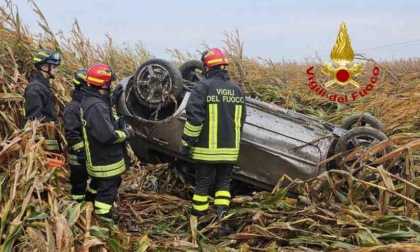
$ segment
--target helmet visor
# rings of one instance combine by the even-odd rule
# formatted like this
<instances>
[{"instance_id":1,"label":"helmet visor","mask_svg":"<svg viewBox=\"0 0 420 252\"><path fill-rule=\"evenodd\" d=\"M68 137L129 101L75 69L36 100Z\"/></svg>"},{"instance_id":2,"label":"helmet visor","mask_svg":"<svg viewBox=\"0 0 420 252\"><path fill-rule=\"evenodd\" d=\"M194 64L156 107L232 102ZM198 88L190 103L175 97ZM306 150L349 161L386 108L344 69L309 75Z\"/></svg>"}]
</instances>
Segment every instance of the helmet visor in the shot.
<instances>
[{"instance_id":1,"label":"helmet visor","mask_svg":"<svg viewBox=\"0 0 420 252\"><path fill-rule=\"evenodd\" d=\"M54 53L47 62L48 63L56 65L60 65L60 55L58 53Z\"/></svg>"}]
</instances>

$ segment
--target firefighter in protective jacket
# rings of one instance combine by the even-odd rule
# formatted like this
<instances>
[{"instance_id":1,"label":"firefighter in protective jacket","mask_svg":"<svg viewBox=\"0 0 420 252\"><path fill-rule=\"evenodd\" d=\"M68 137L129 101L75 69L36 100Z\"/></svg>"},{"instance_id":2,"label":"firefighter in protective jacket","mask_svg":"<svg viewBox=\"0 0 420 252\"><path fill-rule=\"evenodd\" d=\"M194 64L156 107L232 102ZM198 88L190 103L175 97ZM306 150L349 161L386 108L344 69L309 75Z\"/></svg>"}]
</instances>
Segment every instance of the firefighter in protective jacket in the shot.
<instances>
[{"instance_id":1,"label":"firefighter in protective jacket","mask_svg":"<svg viewBox=\"0 0 420 252\"><path fill-rule=\"evenodd\" d=\"M28 121L37 119L44 123L50 122L57 123L57 118L55 108L55 104L52 93L50 79L54 79L57 72L57 68L61 62L59 54L49 50L42 50L34 56L33 62L37 71L34 78L25 89L24 96L24 106L22 128L26 123ZM48 137L45 133L46 141L45 149L49 151L57 152L61 151L57 135ZM41 136L37 134L37 140L39 140Z\"/></svg>"},{"instance_id":2,"label":"firefighter in protective jacket","mask_svg":"<svg viewBox=\"0 0 420 252\"><path fill-rule=\"evenodd\" d=\"M129 128L118 130L111 108L110 89L113 74L109 66L102 64L96 64L88 70L86 80L87 86L84 90L84 96L81 103L81 113L86 154L86 162L88 174L97 185L97 192L94 204L96 214L107 219L117 220L118 216L111 215L111 209L116 198L118 189L121 183L121 175L126 169L123 153L123 143L134 136L133 130Z\"/></svg>"},{"instance_id":3,"label":"firefighter in protective jacket","mask_svg":"<svg viewBox=\"0 0 420 252\"><path fill-rule=\"evenodd\" d=\"M231 198L230 187L232 167L238 158L242 130L246 115L245 108L245 97L240 87L231 81L226 69L228 63L226 56L221 50L215 48L203 53L202 61L206 70L206 79L198 83L191 93L186 108L187 120L183 130L181 153L185 155L191 155L196 164L195 170L196 185L193 198L193 206L192 215L201 216L205 215L209 207L208 198L209 191L212 180L215 179L215 209L217 215L220 219L227 213ZM227 231L222 222L222 232Z\"/></svg>"},{"instance_id":4,"label":"firefighter in protective jacket","mask_svg":"<svg viewBox=\"0 0 420 252\"><path fill-rule=\"evenodd\" d=\"M72 80L72 84L74 85L74 89L72 93L72 99L69 104L65 107L63 112L65 136L68 144L67 156L67 160L70 166L70 182L72 186L71 191L72 199L80 202L84 200L94 202L94 198L96 195L96 186L94 180L87 186L88 178L88 174L86 168L86 156L84 147L82 126L80 113L81 103L83 95L83 90L86 86L86 80L87 70L78 70Z\"/></svg>"}]
</instances>

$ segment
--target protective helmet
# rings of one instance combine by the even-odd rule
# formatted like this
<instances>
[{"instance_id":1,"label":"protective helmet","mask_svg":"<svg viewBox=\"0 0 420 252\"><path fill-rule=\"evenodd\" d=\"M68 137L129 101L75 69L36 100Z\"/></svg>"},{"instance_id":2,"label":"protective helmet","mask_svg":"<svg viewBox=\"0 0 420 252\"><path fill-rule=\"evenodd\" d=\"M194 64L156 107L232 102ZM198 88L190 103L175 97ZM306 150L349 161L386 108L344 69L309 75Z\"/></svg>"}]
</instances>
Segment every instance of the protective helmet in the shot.
<instances>
[{"instance_id":1,"label":"protective helmet","mask_svg":"<svg viewBox=\"0 0 420 252\"><path fill-rule=\"evenodd\" d=\"M82 87L86 86L86 82L87 72L86 70L80 70L76 72L72 80L72 82L76 89L80 89Z\"/></svg>"},{"instance_id":2,"label":"protective helmet","mask_svg":"<svg viewBox=\"0 0 420 252\"><path fill-rule=\"evenodd\" d=\"M201 60L205 66L209 67L213 67L219 65L228 65L228 61L226 56L220 49L214 48L207 51L203 52Z\"/></svg>"},{"instance_id":3,"label":"protective helmet","mask_svg":"<svg viewBox=\"0 0 420 252\"><path fill-rule=\"evenodd\" d=\"M59 54L50 50L43 50L39 52L38 52L33 59L33 62L35 65L37 67L43 64L50 64L58 66L61 62Z\"/></svg>"},{"instance_id":4,"label":"protective helmet","mask_svg":"<svg viewBox=\"0 0 420 252\"><path fill-rule=\"evenodd\" d=\"M97 64L93 66L88 70L87 75L86 81L87 83L95 86L108 88L112 80L112 72L111 68L107 65L103 64Z\"/></svg>"}]
</instances>

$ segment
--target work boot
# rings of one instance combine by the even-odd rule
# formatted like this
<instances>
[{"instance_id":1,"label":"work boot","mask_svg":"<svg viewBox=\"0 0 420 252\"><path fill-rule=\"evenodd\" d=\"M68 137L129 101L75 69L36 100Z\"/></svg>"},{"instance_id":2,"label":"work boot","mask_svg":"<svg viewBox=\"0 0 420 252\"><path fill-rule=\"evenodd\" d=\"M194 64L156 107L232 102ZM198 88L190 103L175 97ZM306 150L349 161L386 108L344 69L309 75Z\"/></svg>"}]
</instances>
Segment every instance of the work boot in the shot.
<instances>
[{"instance_id":1,"label":"work boot","mask_svg":"<svg viewBox=\"0 0 420 252\"><path fill-rule=\"evenodd\" d=\"M227 215L228 211L228 207L227 206L223 206L217 205L219 206L215 206L216 210L216 215L218 219L220 222L221 227L218 232L217 235L218 237L222 237L227 236L233 233L233 230L231 229L226 221L222 221L223 218Z\"/></svg>"},{"instance_id":2,"label":"work boot","mask_svg":"<svg viewBox=\"0 0 420 252\"><path fill-rule=\"evenodd\" d=\"M93 205L96 197L96 194L91 193L90 191L86 191L85 196L85 201L88 202L92 202Z\"/></svg>"},{"instance_id":3,"label":"work boot","mask_svg":"<svg viewBox=\"0 0 420 252\"><path fill-rule=\"evenodd\" d=\"M196 216L198 218L202 217L206 215L208 211L199 211L192 208L191 211L191 215Z\"/></svg>"},{"instance_id":4,"label":"work boot","mask_svg":"<svg viewBox=\"0 0 420 252\"><path fill-rule=\"evenodd\" d=\"M82 199L78 199L74 200L78 203L81 203L85 201L83 197Z\"/></svg>"},{"instance_id":5,"label":"work boot","mask_svg":"<svg viewBox=\"0 0 420 252\"><path fill-rule=\"evenodd\" d=\"M109 212L105 214L97 214L98 217L102 220L106 222L113 223L111 224L118 225L119 222L121 218L121 216L117 214L114 214L110 212Z\"/></svg>"}]
</instances>

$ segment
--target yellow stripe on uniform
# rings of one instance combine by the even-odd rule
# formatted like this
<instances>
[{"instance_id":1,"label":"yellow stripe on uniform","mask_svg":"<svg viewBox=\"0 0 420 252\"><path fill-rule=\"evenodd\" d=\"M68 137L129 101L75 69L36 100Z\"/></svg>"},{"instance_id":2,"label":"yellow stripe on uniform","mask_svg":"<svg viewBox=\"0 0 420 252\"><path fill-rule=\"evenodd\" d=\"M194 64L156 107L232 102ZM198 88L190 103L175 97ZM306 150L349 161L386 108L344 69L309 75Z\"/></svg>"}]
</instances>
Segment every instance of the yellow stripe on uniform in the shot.
<instances>
[{"instance_id":1,"label":"yellow stripe on uniform","mask_svg":"<svg viewBox=\"0 0 420 252\"><path fill-rule=\"evenodd\" d=\"M95 213L98 214L106 214L110 212L110 210L100 209L95 209Z\"/></svg>"},{"instance_id":2,"label":"yellow stripe on uniform","mask_svg":"<svg viewBox=\"0 0 420 252\"><path fill-rule=\"evenodd\" d=\"M81 116L81 120L83 128L83 133L85 145L86 146L85 148L86 152L87 162L88 165L92 165L91 155L90 152L88 139L86 129L86 120L83 119L83 117L84 113L82 108L80 108Z\"/></svg>"},{"instance_id":3,"label":"yellow stripe on uniform","mask_svg":"<svg viewBox=\"0 0 420 252\"><path fill-rule=\"evenodd\" d=\"M218 128L218 104L209 104L209 149L215 149L217 148Z\"/></svg>"},{"instance_id":4,"label":"yellow stripe on uniform","mask_svg":"<svg viewBox=\"0 0 420 252\"><path fill-rule=\"evenodd\" d=\"M46 57L50 57L50 55L46 53L41 51L42 52L38 52L38 54L43 56Z\"/></svg>"},{"instance_id":5,"label":"yellow stripe on uniform","mask_svg":"<svg viewBox=\"0 0 420 252\"><path fill-rule=\"evenodd\" d=\"M95 212L98 214L104 214L109 213L111 208L112 208L112 205L104 203L97 201L96 200L94 204L95 208Z\"/></svg>"},{"instance_id":6,"label":"yellow stripe on uniform","mask_svg":"<svg viewBox=\"0 0 420 252\"><path fill-rule=\"evenodd\" d=\"M239 149L240 143L240 137L241 131L240 133L241 125L242 109L242 105L235 105L235 145L237 149Z\"/></svg>"},{"instance_id":7,"label":"yellow stripe on uniform","mask_svg":"<svg viewBox=\"0 0 420 252\"><path fill-rule=\"evenodd\" d=\"M84 147L84 143L83 142L79 142L79 143L73 145L71 148L73 151L76 151Z\"/></svg>"},{"instance_id":8,"label":"yellow stripe on uniform","mask_svg":"<svg viewBox=\"0 0 420 252\"><path fill-rule=\"evenodd\" d=\"M229 206L230 204L230 200L226 199L215 199L214 201L214 205L222 205Z\"/></svg>"},{"instance_id":9,"label":"yellow stripe on uniform","mask_svg":"<svg viewBox=\"0 0 420 252\"><path fill-rule=\"evenodd\" d=\"M207 202L208 198L208 196L204 196L195 194L194 193L192 201L193 200L199 202Z\"/></svg>"},{"instance_id":10,"label":"yellow stripe on uniform","mask_svg":"<svg viewBox=\"0 0 420 252\"><path fill-rule=\"evenodd\" d=\"M90 187L90 185L87 186L87 191L88 191L93 194L97 194L97 190L94 189Z\"/></svg>"},{"instance_id":11,"label":"yellow stripe on uniform","mask_svg":"<svg viewBox=\"0 0 420 252\"><path fill-rule=\"evenodd\" d=\"M208 210L209 206L208 202L207 204L203 205L197 205L193 204L193 208L198 211L204 211Z\"/></svg>"},{"instance_id":12,"label":"yellow stripe on uniform","mask_svg":"<svg viewBox=\"0 0 420 252\"><path fill-rule=\"evenodd\" d=\"M82 74L83 73L78 73L77 76L83 79L86 79L86 75Z\"/></svg>"},{"instance_id":13,"label":"yellow stripe on uniform","mask_svg":"<svg viewBox=\"0 0 420 252\"><path fill-rule=\"evenodd\" d=\"M218 104L215 104L215 116L214 133L214 148L216 149L218 145Z\"/></svg>"},{"instance_id":14,"label":"yellow stripe on uniform","mask_svg":"<svg viewBox=\"0 0 420 252\"><path fill-rule=\"evenodd\" d=\"M95 201L94 206L101 209L105 209L109 210L113 207L112 206L111 204L107 204L99 201Z\"/></svg>"},{"instance_id":15,"label":"yellow stripe on uniform","mask_svg":"<svg viewBox=\"0 0 420 252\"><path fill-rule=\"evenodd\" d=\"M201 131L201 130L203 126L202 124L197 126L192 125L192 124L187 121L185 124L185 127L192 131Z\"/></svg>"},{"instance_id":16,"label":"yellow stripe on uniform","mask_svg":"<svg viewBox=\"0 0 420 252\"><path fill-rule=\"evenodd\" d=\"M217 205L222 205L229 206L230 202L231 195L229 191L224 190L220 190L215 193L215 199L214 204Z\"/></svg>"},{"instance_id":17,"label":"yellow stripe on uniform","mask_svg":"<svg viewBox=\"0 0 420 252\"><path fill-rule=\"evenodd\" d=\"M117 130L114 132L118 135L118 139L117 139L112 143L120 143L124 141L125 141L126 137L126 135L123 131L119 130Z\"/></svg>"},{"instance_id":18,"label":"yellow stripe on uniform","mask_svg":"<svg viewBox=\"0 0 420 252\"><path fill-rule=\"evenodd\" d=\"M78 85L80 84L80 80L79 82L78 80L74 78L73 77L72 82Z\"/></svg>"},{"instance_id":19,"label":"yellow stripe on uniform","mask_svg":"<svg viewBox=\"0 0 420 252\"><path fill-rule=\"evenodd\" d=\"M233 155L229 156L223 155L204 155L194 154L193 152L192 158L195 160L212 161L229 161L233 162L237 161L238 155Z\"/></svg>"},{"instance_id":20,"label":"yellow stripe on uniform","mask_svg":"<svg viewBox=\"0 0 420 252\"><path fill-rule=\"evenodd\" d=\"M68 152L67 156L67 160L68 164L78 166L83 165L78 162L78 159L76 155L69 154Z\"/></svg>"},{"instance_id":21,"label":"yellow stripe on uniform","mask_svg":"<svg viewBox=\"0 0 420 252\"><path fill-rule=\"evenodd\" d=\"M208 197L207 195L200 195L194 194L193 197L192 202L193 200L193 208L198 211L204 211L208 209L209 208Z\"/></svg>"},{"instance_id":22,"label":"yellow stripe on uniform","mask_svg":"<svg viewBox=\"0 0 420 252\"><path fill-rule=\"evenodd\" d=\"M72 195L72 199L75 200L79 200L84 199L85 195Z\"/></svg>"},{"instance_id":23,"label":"yellow stripe on uniform","mask_svg":"<svg viewBox=\"0 0 420 252\"><path fill-rule=\"evenodd\" d=\"M191 137L198 137L200 135L201 131L199 131L195 132L190 130L186 127L184 127L183 133L188 136Z\"/></svg>"},{"instance_id":24,"label":"yellow stripe on uniform","mask_svg":"<svg viewBox=\"0 0 420 252\"><path fill-rule=\"evenodd\" d=\"M219 190L221 191L217 191L215 194L215 197L229 197L230 199L231 195L229 191Z\"/></svg>"},{"instance_id":25,"label":"yellow stripe on uniform","mask_svg":"<svg viewBox=\"0 0 420 252\"><path fill-rule=\"evenodd\" d=\"M183 140L181 142L183 146L189 146L187 142Z\"/></svg>"},{"instance_id":26,"label":"yellow stripe on uniform","mask_svg":"<svg viewBox=\"0 0 420 252\"><path fill-rule=\"evenodd\" d=\"M233 148L225 148L211 149L199 147L193 147L193 153L202 154L223 154L230 155L237 154L239 153L239 149Z\"/></svg>"},{"instance_id":27,"label":"yellow stripe on uniform","mask_svg":"<svg viewBox=\"0 0 420 252\"><path fill-rule=\"evenodd\" d=\"M195 126L193 125L187 121L185 124L183 132L186 135L192 137L198 137L200 135L203 125Z\"/></svg>"},{"instance_id":28,"label":"yellow stripe on uniform","mask_svg":"<svg viewBox=\"0 0 420 252\"><path fill-rule=\"evenodd\" d=\"M126 168L125 165L124 159L121 159L121 160L113 164L100 166L101 165L94 165L87 163L87 167L88 173L90 176L99 178L102 177L112 177L120 174L124 172Z\"/></svg>"}]
</instances>

